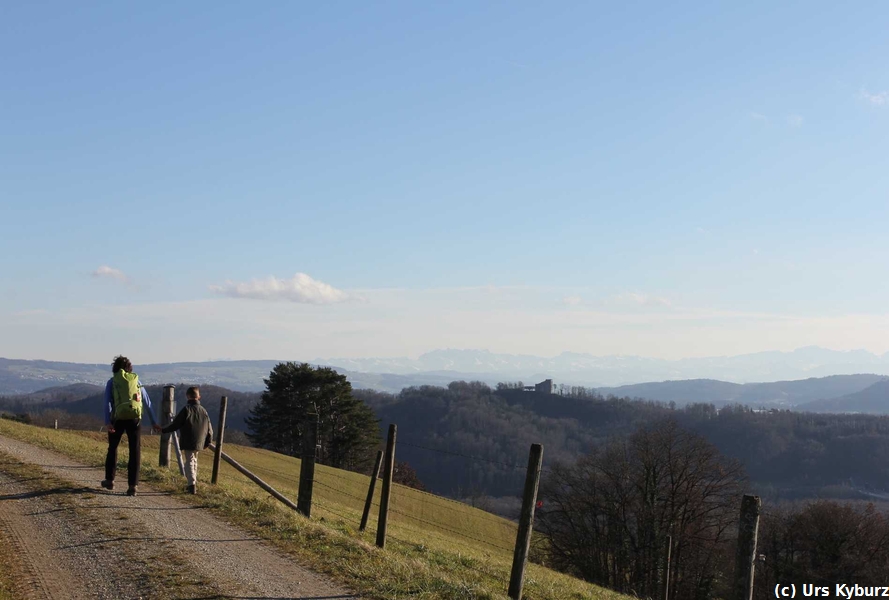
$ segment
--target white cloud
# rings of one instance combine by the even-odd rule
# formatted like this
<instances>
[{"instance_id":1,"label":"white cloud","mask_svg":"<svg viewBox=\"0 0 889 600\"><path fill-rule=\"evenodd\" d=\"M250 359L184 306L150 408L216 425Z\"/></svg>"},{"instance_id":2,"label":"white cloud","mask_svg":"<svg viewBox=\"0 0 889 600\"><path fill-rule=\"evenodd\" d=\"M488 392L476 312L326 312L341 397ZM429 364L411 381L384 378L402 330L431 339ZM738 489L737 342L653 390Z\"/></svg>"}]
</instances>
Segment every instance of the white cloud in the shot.
<instances>
[{"instance_id":1,"label":"white cloud","mask_svg":"<svg viewBox=\"0 0 889 600\"><path fill-rule=\"evenodd\" d=\"M876 93L869 93L866 89L862 88L859 96L873 106L881 107L889 105L889 91L884 91Z\"/></svg>"},{"instance_id":2,"label":"white cloud","mask_svg":"<svg viewBox=\"0 0 889 600\"><path fill-rule=\"evenodd\" d=\"M576 306L582 304L582 297L575 295L570 296L563 297L563 304L570 306Z\"/></svg>"},{"instance_id":3,"label":"white cloud","mask_svg":"<svg viewBox=\"0 0 889 600\"><path fill-rule=\"evenodd\" d=\"M791 127L798 128L802 126L804 119L801 115L793 114L787 117L787 122Z\"/></svg>"},{"instance_id":4,"label":"white cloud","mask_svg":"<svg viewBox=\"0 0 889 600\"><path fill-rule=\"evenodd\" d=\"M750 112L749 115L752 120L762 122L768 121L768 117L764 115L757 112Z\"/></svg>"},{"instance_id":5,"label":"white cloud","mask_svg":"<svg viewBox=\"0 0 889 600\"><path fill-rule=\"evenodd\" d=\"M127 275L120 270L106 265L102 265L92 272L92 277L97 278L103 278L112 279L126 285L131 285L132 281Z\"/></svg>"},{"instance_id":6,"label":"white cloud","mask_svg":"<svg viewBox=\"0 0 889 600\"><path fill-rule=\"evenodd\" d=\"M227 281L222 285L213 285L209 287L212 292L228 297L275 301L286 301L305 304L330 304L342 302L352 298L349 294L326 283L316 280L304 273L297 273L290 279L281 279L271 276L265 279L255 279L249 282L243 283Z\"/></svg>"},{"instance_id":7,"label":"white cloud","mask_svg":"<svg viewBox=\"0 0 889 600\"><path fill-rule=\"evenodd\" d=\"M621 304L635 306L658 307L656 306L667 307L671 307L671 302L667 298L632 292L625 292L614 297L614 300Z\"/></svg>"}]
</instances>

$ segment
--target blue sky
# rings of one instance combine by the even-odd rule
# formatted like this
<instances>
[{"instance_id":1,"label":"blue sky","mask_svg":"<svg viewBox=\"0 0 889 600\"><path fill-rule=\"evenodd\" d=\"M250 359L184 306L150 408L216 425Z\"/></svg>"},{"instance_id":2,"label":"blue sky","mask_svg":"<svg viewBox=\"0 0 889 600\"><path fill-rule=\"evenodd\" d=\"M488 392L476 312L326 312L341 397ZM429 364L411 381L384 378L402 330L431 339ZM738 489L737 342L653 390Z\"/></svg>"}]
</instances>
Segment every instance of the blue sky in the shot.
<instances>
[{"instance_id":1,"label":"blue sky","mask_svg":"<svg viewBox=\"0 0 889 600\"><path fill-rule=\"evenodd\" d=\"M884 3L557 3L208 3L130 5L111 3L25 3L3 6L0 30L0 356L94 361L125 350L142 362L213 358L295 358L415 355L441 346L551 355L564 350L677 358L816 345L889 351L889 240L889 61L889 6Z\"/></svg>"}]
</instances>

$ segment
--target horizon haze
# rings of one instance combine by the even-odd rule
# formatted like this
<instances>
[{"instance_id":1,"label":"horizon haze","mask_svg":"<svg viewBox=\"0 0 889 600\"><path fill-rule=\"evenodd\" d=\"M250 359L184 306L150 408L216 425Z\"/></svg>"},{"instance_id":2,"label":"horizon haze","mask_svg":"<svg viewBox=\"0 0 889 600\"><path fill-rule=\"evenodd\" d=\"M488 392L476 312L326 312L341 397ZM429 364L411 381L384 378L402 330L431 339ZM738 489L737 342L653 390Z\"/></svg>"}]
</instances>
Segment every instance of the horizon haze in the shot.
<instances>
[{"instance_id":1,"label":"horizon haze","mask_svg":"<svg viewBox=\"0 0 889 600\"><path fill-rule=\"evenodd\" d=\"M889 354L878 355L865 351L840 352L816 347L806 347L790 352L767 352L743 355L682 359L674 361L634 356L603 356L566 352L553 357L499 354L484 350L441 349L428 352L415 359L370 357L365 359L328 358L295 358L240 360L188 361L152 363L135 362L136 371L147 381L157 384L183 382L218 384L238 390L257 390L263 387L263 379L277 362L289 360L333 367L348 376L354 387L391 391L417 385L445 385L456 380L480 380L492 386L500 382L522 381L527 384L550 378L557 384L603 388L671 381L716 380L733 384L754 384L862 374L889 376ZM107 378L109 361L96 363L30 360L0 357L0 394L35 390L57 383L101 383Z\"/></svg>"}]
</instances>

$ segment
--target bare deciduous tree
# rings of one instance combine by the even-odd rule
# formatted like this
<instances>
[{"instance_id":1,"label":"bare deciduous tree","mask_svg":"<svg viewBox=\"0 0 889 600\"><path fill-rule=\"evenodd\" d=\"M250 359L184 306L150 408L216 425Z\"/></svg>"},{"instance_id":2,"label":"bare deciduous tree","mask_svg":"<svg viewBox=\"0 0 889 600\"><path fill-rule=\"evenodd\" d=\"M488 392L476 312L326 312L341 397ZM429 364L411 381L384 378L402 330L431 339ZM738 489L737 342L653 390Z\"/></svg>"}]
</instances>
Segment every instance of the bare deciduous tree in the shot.
<instances>
[{"instance_id":1,"label":"bare deciduous tree","mask_svg":"<svg viewBox=\"0 0 889 600\"><path fill-rule=\"evenodd\" d=\"M786 505L770 508L765 511L760 525L759 552L765 556L765 563L757 568L757 586L761 594L771 589L776 583L788 581L802 581L818 585L832 585L839 582L848 582L863 585L885 585L886 575L889 571L889 524L886 517L871 504L842 504L832 501L818 501L804 506Z\"/></svg>"},{"instance_id":2,"label":"bare deciduous tree","mask_svg":"<svg viewBox=\"0 0 889 600\"><path fill-rule=\"evenodd\" d=\"M544 482L541 495L543 502L538 518L538 528L549 537L548 561L555 567L617 590L642 596L657 596L661 590L667 535L673 536L671 586L676 598L702 599L711 597L724 575L724 556L732 549L726 547L736 526L738 500L745 477L740 464L722 456L714 446L699 436L682 429L671 419L637 431L628 438L615 440L583 457L573 466L557 465Z\"/></svg>"}]
</instances>

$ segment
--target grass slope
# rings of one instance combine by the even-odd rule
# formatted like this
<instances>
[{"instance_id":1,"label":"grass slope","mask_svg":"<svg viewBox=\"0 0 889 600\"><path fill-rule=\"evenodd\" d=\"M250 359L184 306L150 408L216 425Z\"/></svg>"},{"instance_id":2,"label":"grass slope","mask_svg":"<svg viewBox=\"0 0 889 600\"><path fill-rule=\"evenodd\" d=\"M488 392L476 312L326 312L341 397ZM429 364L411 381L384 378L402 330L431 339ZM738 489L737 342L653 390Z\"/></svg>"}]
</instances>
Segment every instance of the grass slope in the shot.
<instances>
[{"instance_id":1,"label":"grass slope","mask_svg":"<svg viewBox=\"0 0 889 600\"><path fill-rule=\"evenodd\" d=\"M199 479L203 482L199 496L181 495L182 500L208 507L221 517L267 539L294 557L370 598L389 599L411 598L432 599L505 599L515 537L515 524L459 503L395 485L391 507L389 534L385 551L374 547L376 514L374 510L366 532L357 532L369 477L317 465L312 520L306 519L280 504L223 462L219 486L208 486L213 454L206 452L201 454ZM63 453L88 465L101 466L107 442L103 434L38 428L0 419L0 433ZM536 565L528 565L524 598L539 600L618 600L626 597ZM296 498L300 460L252 448L226 445L226 452L289 497ZM143 438L143 479L156 488L180 493L184 483L177 470L155 467L159 438L153 435ZM118 456L124 470L127 454L124 443Z\"/></svg>"}]
</instances>

